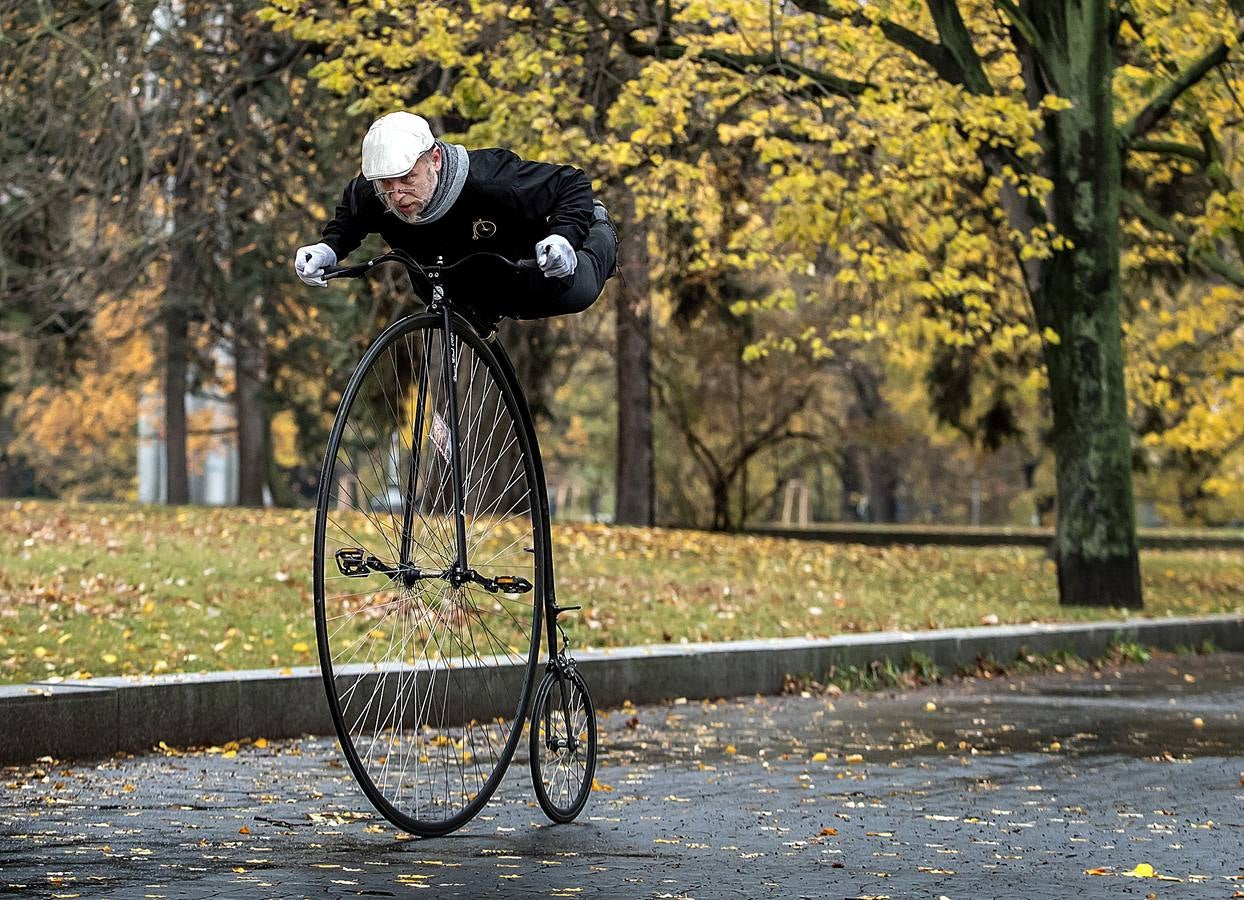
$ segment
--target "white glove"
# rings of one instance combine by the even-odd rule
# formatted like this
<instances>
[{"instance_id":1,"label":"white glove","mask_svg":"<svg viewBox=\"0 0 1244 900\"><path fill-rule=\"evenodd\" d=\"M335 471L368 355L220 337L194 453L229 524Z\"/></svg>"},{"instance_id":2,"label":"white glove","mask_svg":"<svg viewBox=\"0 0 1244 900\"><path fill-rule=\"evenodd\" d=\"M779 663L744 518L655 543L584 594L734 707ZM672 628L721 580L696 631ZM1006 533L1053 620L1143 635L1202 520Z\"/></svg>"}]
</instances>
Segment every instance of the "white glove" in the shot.
<instances>
[{"instance_id":1,"label":"white glove","mask_svg":"<svg viewBox=\"0 0 1244 900\"><path fill-rule=\"evenodd\" d=\"M536 244L536 260L545 277L553 278L573 275L577 267L577 254L567 239L560 235L554 234L544 239Z\"/></svg>"},{"instance_id":2,"label":"white glove","mask_svg":"<svg viewBox=\"0 0 1244 900\"><path fill-rule=\"evenodd\" d=\"M324 267L337 265L337 257L335 251L328 245L324 243L318 243L314 245L305 246L298 249L295 256L295 269L298 276L305 284L316 286L326 286L326 282L322 276Z\"/></svg>"}]
</instances>

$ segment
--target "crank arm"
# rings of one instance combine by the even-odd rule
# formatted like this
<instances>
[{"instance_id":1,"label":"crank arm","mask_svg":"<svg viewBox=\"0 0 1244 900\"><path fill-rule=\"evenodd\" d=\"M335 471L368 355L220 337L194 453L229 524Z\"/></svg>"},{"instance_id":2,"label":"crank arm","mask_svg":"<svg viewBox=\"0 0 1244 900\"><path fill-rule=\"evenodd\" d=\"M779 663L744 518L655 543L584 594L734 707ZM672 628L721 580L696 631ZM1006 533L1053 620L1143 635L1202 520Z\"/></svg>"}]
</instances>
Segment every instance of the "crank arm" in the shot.
<instances>
[{"instance_id":1,"label":"crank arm","mask_svg":"<svg viewBox=\"0 0 1244 900\"><path fill-rule=\"evenodd\" d=\"M388 565L373 554L368 554L361 548L342 548L336 552L335 557L339 571L345 576L359 578L374 574L381 574L408 587L412 586L420 580L433 579L448 579L449 572L423 572L413 565L397 566Z\"/></svg>"},{"instance_id":2,"label":"crank arm","mask_svg":"<svg viewBox=\"0 0 1244 900\"><path fill-rule=\"evenodd\" d=\"M532 591L532 584L524 578L516 576L498 576L494 578L485 578L477 573L471 572L471 581L478 584L491 594L501 593L506 594L523 594Z\"/></svg>"}]
</instances>

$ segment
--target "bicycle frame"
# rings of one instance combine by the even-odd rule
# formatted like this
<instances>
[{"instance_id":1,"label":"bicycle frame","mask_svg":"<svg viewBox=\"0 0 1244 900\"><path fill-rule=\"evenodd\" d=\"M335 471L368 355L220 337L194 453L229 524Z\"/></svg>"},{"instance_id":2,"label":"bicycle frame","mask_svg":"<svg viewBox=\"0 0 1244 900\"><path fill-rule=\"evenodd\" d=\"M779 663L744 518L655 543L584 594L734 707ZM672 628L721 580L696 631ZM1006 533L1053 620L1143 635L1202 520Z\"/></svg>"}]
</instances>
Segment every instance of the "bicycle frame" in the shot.
<instances>
[{"instance_id":1,"label":"bicycle frame","mask_svg":"<svg viewBox=\"0 0 1244 900\"><path fill-rule=\"evenodd\" d=\"M535 260L512 261L491 252L475 254L446 266L440 256L434 266L423 267L403 251L392 251L358 265L326 270L325 278L359 276L385 261L401 262L410 272L419 274L429 282L432 290L430 298L423 298L430 312L440 312L445 337L442 348L443 379L449 405L448 440L450 453L457 559L448 579L455 588L471 579L466 542L465 502L456 387L458 356L453 324L457 322L479 333L480 329L456 309L441 279L442 274L475 257L491 256L517 269L535 267ZM559 615L580 608L557 605L551 541L545 541L543 600L548 659L547 669L557 671L559 679L574 663L565 652L558 652ZM400 568L409 563L418 460L417 450L412 456L405 493L399 556ZM541 525L548 534L549 512L546 480L535 428L530 428L528 436L532 448ZM518 387L518 397L526 404L526 397L508 354L494 333L480 335L492 348L508 380ZM425 420L426 401L422 390L417 400L412 446L418 449ZM566 705L566 692L562 690L562 704ZM425 355L422 365L429 364Z\"/></svg>"}]
</instances>

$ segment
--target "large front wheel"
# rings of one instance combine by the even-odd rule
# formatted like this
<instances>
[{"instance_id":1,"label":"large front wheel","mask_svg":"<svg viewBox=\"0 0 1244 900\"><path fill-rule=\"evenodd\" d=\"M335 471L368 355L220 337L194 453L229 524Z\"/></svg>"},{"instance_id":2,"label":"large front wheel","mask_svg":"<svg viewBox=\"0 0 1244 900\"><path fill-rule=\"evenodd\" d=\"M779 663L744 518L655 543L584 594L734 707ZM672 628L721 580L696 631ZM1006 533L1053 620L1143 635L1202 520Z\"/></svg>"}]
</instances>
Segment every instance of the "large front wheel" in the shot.
<instances>
[{"instance_id":1,"label":"large front wheel","mask_svg":"<svg viewBox=\"0 0 1244 900\"><path fill-rule=\"evenodd\" d=\"M396 322L367 351L346 388L331 431L319 491L314 550L314 598L319 655L333 721L346 759L372 804L394 824L419 836L442 835L463 826L484 806L499 784L518 743L537 664L546 578L548 528L526 405L491 347L455 317L448 340L439 316L424 314ZM455 444L462 464L461 505L455 503L453 455ZM460 564L460 534L465 536L466 566Z\"/></svg>"}]
</instances>

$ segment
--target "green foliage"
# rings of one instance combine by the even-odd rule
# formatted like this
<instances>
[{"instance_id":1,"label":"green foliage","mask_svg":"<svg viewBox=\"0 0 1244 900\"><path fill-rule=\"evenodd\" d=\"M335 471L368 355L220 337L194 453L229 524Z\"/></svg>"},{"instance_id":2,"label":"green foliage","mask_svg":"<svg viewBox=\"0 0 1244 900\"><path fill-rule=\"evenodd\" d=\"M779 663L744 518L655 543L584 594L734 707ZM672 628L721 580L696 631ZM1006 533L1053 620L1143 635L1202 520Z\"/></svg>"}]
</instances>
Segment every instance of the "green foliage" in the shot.
<instances>
[{"instance_id":1,"label":"green foliage","mask_svg":"<svg viewBox=\"0 0 1244 900\"><path fill-rule=\"evenodd\" d=\"M1151 657L1151 653L1147 648L1135 642L1116 640L1111 643L1106 652L1106 658L1117 662L1146 663Z\"/></svg>"}]
</instances>

